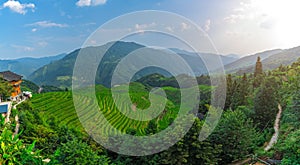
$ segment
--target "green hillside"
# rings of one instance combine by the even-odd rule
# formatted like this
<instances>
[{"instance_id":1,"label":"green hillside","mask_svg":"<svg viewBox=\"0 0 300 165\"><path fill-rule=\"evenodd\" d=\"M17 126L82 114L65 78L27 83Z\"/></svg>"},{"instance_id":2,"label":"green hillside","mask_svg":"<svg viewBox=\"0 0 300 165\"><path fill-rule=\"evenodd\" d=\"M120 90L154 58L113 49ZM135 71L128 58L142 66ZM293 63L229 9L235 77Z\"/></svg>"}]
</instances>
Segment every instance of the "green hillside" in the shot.
<instances>
[{"instance_id":1,"label":"green hillside","mask_svg":"<svg viewBox=\"0 0 300 165\"><path fill-rule=\"evenodd\" d=\"M225 64L225 69L227 73L234 73L240 70L242 70L246 68L251 68L245 73L249 73L252 72L255 64L255 61L259 55L262 60L266 59L271 56L282 52L282 50L280 49L274 49L276 50L272 50L261 52L262 53L257 53L253 55L246 56L235 61L226 65Z\"/></svg>"},{"instance_id":2,"label":"green hillside","mask_svg":"<svg viewBox=\"0 0 300 165\"><path fill-rule=\"evenodd\" d=\"M169 164L181 163L178 164L199 164L199 162L206 162L203 164L224 164L244 162L249 163L254 163L260 160L271 162L280 161L284 164L299 164L299 139L299 99L300 79L299 74L300 60L289 66L282 66L270 72L262 72L262 67L256 67L256 76L252 74L240 76L227 75L227 96L224 111L219 123L210 136L204 141L198 141L199 133L204 122L210 103L211 91L217 88L205 85L199 85L201 99L199 107L195 107L198 111L197 117L193 126L183 139L167 150L150 156L138 157L131 157L117 154L104 149L93 141L91 137L85 133L74 108L71 92L56 92L40 94L35 94L32 100L19 106L23 133L21 137L29 144L36 141L36 148L43 151L43 155L49 157L53 156L53 162L60 159L56 157L60 153L62 157L68 156L69 152L81 152L81 147L73 150L73 146L78 147L82 142L95 151L99 151L101 155L110 159L112 164L150 164L149 161L155 162L161 160ZM95 87L98 106L110 124L120 131L139 136L150 135L163 130L178 117L177 115L179 106L185 106L189 101L181 102L180 92L195 90L191 88L180 89L169 86L175 81L171 78L166 78L161 75L156 74L148 76L148 80L143 78L136 82L131 83L129 87L129 94L135 108L125 103L121 107L125 112L135 113L134 109L138 107L142 111L150 106L149 93L153 87L158 86L165 90L168 100L165 108L156 118L150 121L137 121L124 116L116 106L112 98L110 89L99 85ZM91 118L95 114L89 92L93 87L84 88L81 96L77 99L81 101L84 110L79 112L82 117L83 121L94 122ZM125 85L113 87L117 98L122 102L126 93ZM265 149L267 145L271 144L274 134L279 129L278 142L269 150ZM279 104L283 111L279 128L274 129L273 123L278 120ZM133 142L133 144L123 143L117 148L129 150L137 143ZM103 133L114 133L115 130L104 126ZM162 98L156 90L154 100L161 100ZM204 81L207 77L199 77L199 80ZM95 121L101 125L104 121ZM179 156L186 155L184 160ZM71 145L72 151L68 150Z\"/></svg>"},{"instance_id":3,"label":"green hillside","mask_svg":"<svg viewBox=\"0 0 300 165\"><path fill-rule=\"evenodd\" d=\"M45 85L39 86L32 82L28 80L25 80L25 78L22 82L21 86L21 90L24 91L29 91L33 93L38 93L40 92L41 93L54 92L65 91L60 88L53 86L43 86Z\"/></svg>"},{"instance_id":4,"label":"green hillside","mask_svg":"<svg viewBox=\"0 0 300 165\"><path fill-rule=\"evenodd\" d=\"M290 65L297 60L300 56L300 47L294 47L296 48L292 48L284 50L278 49L267 51L261 53L257 53L257 54L244 57L234 62L224 66L227 73L236 73L237 75L241 75L244 73L252 73L255 65L255 59L259 56L260 56L262 60L263 68L265 71L270 70L276 69L277 68L281 65L286 66Z\"/></svg>"},{"instance_id":5,"label":"green hillside","mask_svg":"<svg viewBox=\"0 0 300 165\"><path fill-rule=\"evenodd\" d=\"M60 121L60 125L66 125L70 127L78 128L83 129L79 120L76 112L74 106L71 92L52 92L48 93L40 94L35 94L31 101L33 109L40 112L44 116L54 116ZM102 112L108 121L116 128L124 133L129 128L136 129L139 134L141 135L145 134L144 129L148 126L148 121L139 121L133 120L127 117L120 112L116 106L110 92L107 88L100 86L96 87L97 94L98 104ZM137 108L144 109L149 107L150 103L148 99L148 93L144 86L139 84L135 84L131 86L131 100L135 103ZM178 110L178 107L168 100L165 110L169 110L163 115L153 120L159 120L159 127L163 129L168 126L169 118L175 118ZM91 100L88 95L84 95L79 98L87 107L86 112L90 111L87 109L94 106L88 106L91 104ZM123 104L123 110L128 111L134 111L130 105ZM85 113L83 118L87 116L86 120L89 120L89 118L92 114ZM120 99L125 96L121 92L116 96ZM161 99L161 96L157 95L155 99ZM118 90L122 91L122 86L120 86Z\"/></svg>"},{"instance_id":6,"label":"green hillside","mask_svg":"<svg viewBox=\"0 0 300 165\"><path fill-rule=\"evenodd\" d=\"M93 47L88 47L76 50L72 52L67 55L62 59L51 63L40 68L30 75L28 79L39 85L50 85L59 87L63 88L67 87L71 87L73 71L76 59L79 53L86 58L86 60L93 57L101 52L105 52L104 56L100 64L91 63L91 65L99 65L96 78L96 84L100 84L110 88L110 81L114 71L117 65L121 59L128 55L128 54L141 48L146 48L142 53L147 54L150 56L154 54L158 54L162 57L170 52L163 51L156 49L151 48L147 48L145 46L132 42L123 42L119 41L117 42L111 42L101 46ZM201 58L208 60L215 60L217 56L216 54L200 53L201 59L197 54L189 53L191 52L181 51L178 55L182 57L186 61L197 76L208 73L204 63ZM138 72L132 80L136 80L150 74L158 73L165 76L170 76L170 73L166 71L156 67L148 67ZM220 55L220 57L223 63L226 64L235 61L235 58ZM129 74L126 70L118 77L122 77ZM216 69L220 66L212 66ZM143 61L145 59L137 59L139 60Z\"/></svg>"},{"instance_id":7,"label":"green hillside","mask_svg":"<svg viewBox=\"0 0 300 165\"><path fill-rule=\"evenodd\" d=\"M29 79L37 84L42 85L51 85L59 87L71 87L72 80L71 77L73 74L73 70L75 63L77 57L80 52L84 52L87 58L91 57L91 55L96 54L104 51L108 48L113 44L115 44L107 52L103 59L104 60L103 65L99 66L98 72L98 76L96 80L98 84L107 85L107 86L111 83L107 81L109 76L111 77L113 71L118 61L123 57L129 53L144 46L132 43L117 42L115 43L108 43L105 45L98 47L90 47L82 49L78 49L72 52L67 55L62 59L49 64L44 66L37 70L29 76Z\"/></svg>"}]
</instances>

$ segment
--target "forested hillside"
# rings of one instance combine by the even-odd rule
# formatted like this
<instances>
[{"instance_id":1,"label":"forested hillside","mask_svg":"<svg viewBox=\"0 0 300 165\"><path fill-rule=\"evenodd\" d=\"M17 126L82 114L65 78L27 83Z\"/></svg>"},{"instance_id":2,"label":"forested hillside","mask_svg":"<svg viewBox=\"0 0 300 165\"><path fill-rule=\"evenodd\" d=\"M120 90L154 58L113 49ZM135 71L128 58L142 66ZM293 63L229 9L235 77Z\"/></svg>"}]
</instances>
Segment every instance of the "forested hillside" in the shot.
<instances>
[{"instance_id":1,"label":"forested hillside","mask_svg":"<svg viewBox=\"0 0 300 165\"><path fill-rule=\"evenodd\" d=\"M74 64L79 53L88 58L91 58L93 54L99 54L99 52L105 52L104 56L101 63L95 65L99 65L96 78L96 83L103 85L110 88L110 80L112 76L114 70L120 60L128 54L141 48L147 48L143 53L147 52L150 56L153 54L157 54L163 56L170 53L170 51L165 51L151 48L132 42L127 42L119 41L117 42L111 42L101 46L93 47L89 47L76 50L72 52L67 55L62 59L42 67L37 70L29 76L29 80L30 80L39 85L49 85L63 88L67 87L69 88L71 87ZM236 60L235 58L220 55L205 53L200 53L198 54L185 51L180 51L176 49L171 49L186 61L197 76L199 76L203 74L207 74L207 69L204 63L201 58L205 58L207 60L214 60L220 57L224 65L232 62ZM146 75L156 73L166 76L171 76L170 73L156 67L150 67L137 73L134 78L135 80L141 78ZM211 66L217 69L221 66ZM105 50L109 48L109 50Z\"/></svg>"},{"instance_id":2,"label":"forested hillside","mask_svg":"<svg viewBox=\"0 0 300 165\"><path fill-rule=\"evenodd\" d=\"M300 60L289 66L282 66L272 71L264 72L262 63L258 60L256 64L255 72L241 76L227 75L227 95L225 107L222 117L213 133L204 141L198 141L198 134L204 122L210 103L210 92L215 89L209 86L209 77L205 76L198 77L199 87L201 94L201 100L195 122L191 129L182 139L169 149L157 154L141 157L134 157L119 155L100 146L89 136L81 126L74 108L71 92L53 92L41 94L35 94L32 99L18 106L18 113L20 117L21 131L19 138L27 145L34 144L34 153L38 153L44 159L50 159L50 163L59 164L138 164L226 164L239 161L247 160L248 163L262 161L281 161L281 164L295 164L300 163L298 150L299 146L299 114L298 110L300 81L299 71L300 67ZM125 133L139 136L155 134L169 126L176 116L180 102L180 90L172 78L167 78L162 75L154 74L130 84L130 95L136 106L143 109L149 106L148 93L154 87L160 86L166 91L168 102L163 113L151 121L134 121L121 114L112 101L110 89L102 86L95 86L99 105L106 118L111 121L113 126ZM281 118L279 138L277 143L270 150L266 151L264 149L270 140L274 131L273 126L278 109L278 103L283 107L283 113ZM132 144L122 144L120 149L130 149ZM80 100L89 104L88 96ZM129 111L134 107L123 107ZM24 160L17 156L16 160ZM122 86L117 87L121 90Z\"/></svg>"},{"instance_id":3,"label":"forested hillside","mask_svg":"<svg viewBox=\"0 0 300 165\"><path fill-rule=\"evenodd\" d=\"M284 50L278 49L267 51L244 57L236 61L229 64L225 65L225 69L227 73L231 73L241 75L244 73L252 73L254 70L255 63L255 59L259 56L261 57L262 64L264 65L264 70L272 70L277 68L281 65L286 66L290 65L297 60L300 56L300 47L296 47L294 48L286 49Z\"/></svg>"}]
</instances>

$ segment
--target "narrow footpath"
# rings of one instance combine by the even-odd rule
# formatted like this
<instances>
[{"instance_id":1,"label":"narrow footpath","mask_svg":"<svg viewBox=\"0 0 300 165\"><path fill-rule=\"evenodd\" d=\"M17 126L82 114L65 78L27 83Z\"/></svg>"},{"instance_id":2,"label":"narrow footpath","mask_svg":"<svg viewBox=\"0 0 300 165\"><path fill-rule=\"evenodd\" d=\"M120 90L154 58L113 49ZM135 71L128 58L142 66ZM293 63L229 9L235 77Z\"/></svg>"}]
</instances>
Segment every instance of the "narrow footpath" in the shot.
<instances>
[{"instance_id":1,"label":"narrow footpath","mask_svg":"<svg viewBox=\"0 0 300 165\"><path fill-rule=\"evenodd\" d=\"M270 141L269 141L267 146L263 149L266 151L270 150L276 143L278 139L279 135L280 120L281 118L282 112L282 108L280 104L278 104L278 110L279 110L276 116L276 119L274 124L274 128L275 132L272 137ZM249 164L247 163L251 162L252 158L247 158L247 159L231 163L230 165L238 165ZM259 159L258 160L255 164L256 165L262 164L269 165L269 163L263 160Z\"/></svg>"},{"instance_id":2,"label":"narrow footpath","mask_svg":"<svg viewBox=\"0 0 300 165\"><path fill-rule=\"evenodd\" d=\"M278 104L278 107L279 111L278 111L274 125L274 128L275 132L272 137L270 141L266 147L263 149L266 151L270 150L273 146L277 142L279 134L280 121L282 113L282 108L280 104Z\"/></svg>"},{"instance_id":3,"label":"narrow footpath","mask_svg":"<svg viewBox=\"0 0 300 165\"><path fill-rule=\"evenodd\" d=\"M14 138L16 134L17 135L19 132L20 123L19 122L19 118L17 114L15 117L15 119L16 125L15 130L13 134L13 136ZM12 109L17 109L17 106L26 100L27 99L24 99L18 103L12 107L14 108Z\"/></svg>"}]
</instances>

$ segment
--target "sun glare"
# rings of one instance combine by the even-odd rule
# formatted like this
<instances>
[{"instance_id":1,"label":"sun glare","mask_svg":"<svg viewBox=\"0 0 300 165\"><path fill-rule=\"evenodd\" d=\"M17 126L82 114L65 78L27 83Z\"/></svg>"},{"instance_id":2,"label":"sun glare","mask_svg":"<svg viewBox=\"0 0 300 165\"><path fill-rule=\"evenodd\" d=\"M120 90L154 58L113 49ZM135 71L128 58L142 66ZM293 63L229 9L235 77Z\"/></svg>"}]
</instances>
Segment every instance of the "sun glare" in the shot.
<instances>
[{"instance_id":1,"label":"sun glare","mask_svg":"<svg viewBox=\"0 0 300 165\"><path fill-rule=\"evenodd\" d=\"M299 45L300 45L300 18L299 20L300 12L299 8L300 6L300 1L298 0L253 0L252 3L258 10L262 11L262 12L266 18L266 19L270 19L270 22L272 22L272 30L277 41L276 42L286 48L293 47Z\"/></svg>"}]
</instances>

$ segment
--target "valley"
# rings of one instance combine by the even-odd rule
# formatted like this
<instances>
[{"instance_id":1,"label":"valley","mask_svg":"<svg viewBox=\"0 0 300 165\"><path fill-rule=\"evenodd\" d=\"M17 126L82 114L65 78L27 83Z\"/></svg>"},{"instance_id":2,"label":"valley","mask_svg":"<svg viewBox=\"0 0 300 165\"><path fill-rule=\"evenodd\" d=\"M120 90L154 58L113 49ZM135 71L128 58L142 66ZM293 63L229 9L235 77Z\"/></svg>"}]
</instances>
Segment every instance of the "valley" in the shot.
<instances>
[{"instance_id":1,"label":"valley","mask_svg":"<svg viewBox=\"0 0 300 165\"><path fill-rule=\"evenodd\" d=\"M45 1L31 0L2 0L0 4L0 144L0 165L300 165L300 41L299 0L240 0L228 1L212 0L208 1L196 0L154 0L150 1L132 0L79 0L69 1L49 0Z\"/></svg>"},{"instance_id":2,"label":"valley","mask_svg":"<svg viewBox=\"0 0 300 165\"><path fill-rule=\"evenodd\" d=\"M117 143L119 132L142 137L156 134L169 127L177 117L180 107L188 107L188 102L181 102L181 91L191 92L196 88L179 88L177 78L182 77L187 84L192 77L185 75L171 76L164 72L154 69L150 69L135 75L128 87L130 99L133 103L129 105L125 99L127 85L123 84L108 88L110 79L97 78L105 80L94 86L89 86L72 91L69 79L61 79L62 73L55 70L44 72L46 77L41 76L40 80L53 76L56 83L37 84L25 79L21 89L33 92L33 97L17 106L17 110L12 111L11 121L17 122L20 132L17 136L27 145L34 144L34 152L39 153L40 160L28 155L28 162L38 161L59 164L73 157L68 154L85 149L87 153L93 154L94 160L86 159L85 153L80 153L85 159L70 161L76 164L87 162L106 164L146 164L150 161L155 161L159 159L167 164L173 164L172 161L191 164L198 162L225 164L239 162L250 163L263 162L261 163L279 162L286 164L299 161L293 147L286 144L294 143L294 138L299 130L297 114L299 82L299 60L291 60L283 65L274 65L275 69L265 68L264 61L274 57L277 53L282 54L285 50L275 50L266 53L264 58L256 60L262 54L258 54L252 57L238 59L226 65L238 67L239 60L250 61L243 68L250 68L254 63L255 67L241 76L239 73L226 75L227 95L223 114L217 126L210 136L204 141L198 141L198 134L204 123L209 111L213 111L215 107L211 106L211 93L218 88L210 85L210 76L203 74L196 77L200 98L193 126L183 138L168 150L153 155L138 157L119 155L102 147L94 141L92 136L88 134L91 130L86 130L83 126L96 124L101 126L102 135L111 135L108 141L115 141L119 150L126 150L126 152L135 152L129 149L135 146L135 142L125 143ZM142 111L150 107L152 102L159 102L164 99L161 94L155 92L150 103L149 92L158 87L162 88L166 95L166 106L154 119L146 121L134 120L124 114L135 114L144 115ZM65 74L69 70L76 55L71 53L60 60L46 65L46 69L50 66L67 66ZM112 127L105 126L105 121L91 121L98 113L102 113ZM96 93L96 103L88 91L93 89ZM282 105L281 120L278 116L278 104ZM78 148L71 151L66 148L69 144ZM122 104L118 107L114 99L118 99ZM74 101L78 102L80 107L76 110ZM113 56L117 62L122 55ZM191 55L183 55L188 62ZM188 114L194 109L186 108L186 113ZM81 94L74 98L73 92ZM140 145L145 146L151 142L146 142ZM15 116L19 117L18 121L14 121ZM272 124L276 120L276 127ZM135 116L141 118L148 116ZM110 65L111 69L116 66ZM122 45L127 43L117 43ZM11 128L12 133L15 128ZM67 63L71 65L62 65ZM255 59L256 63L251 60ZM2 127L7 128L4 124Z\"/></svg>"}]
</instances>

